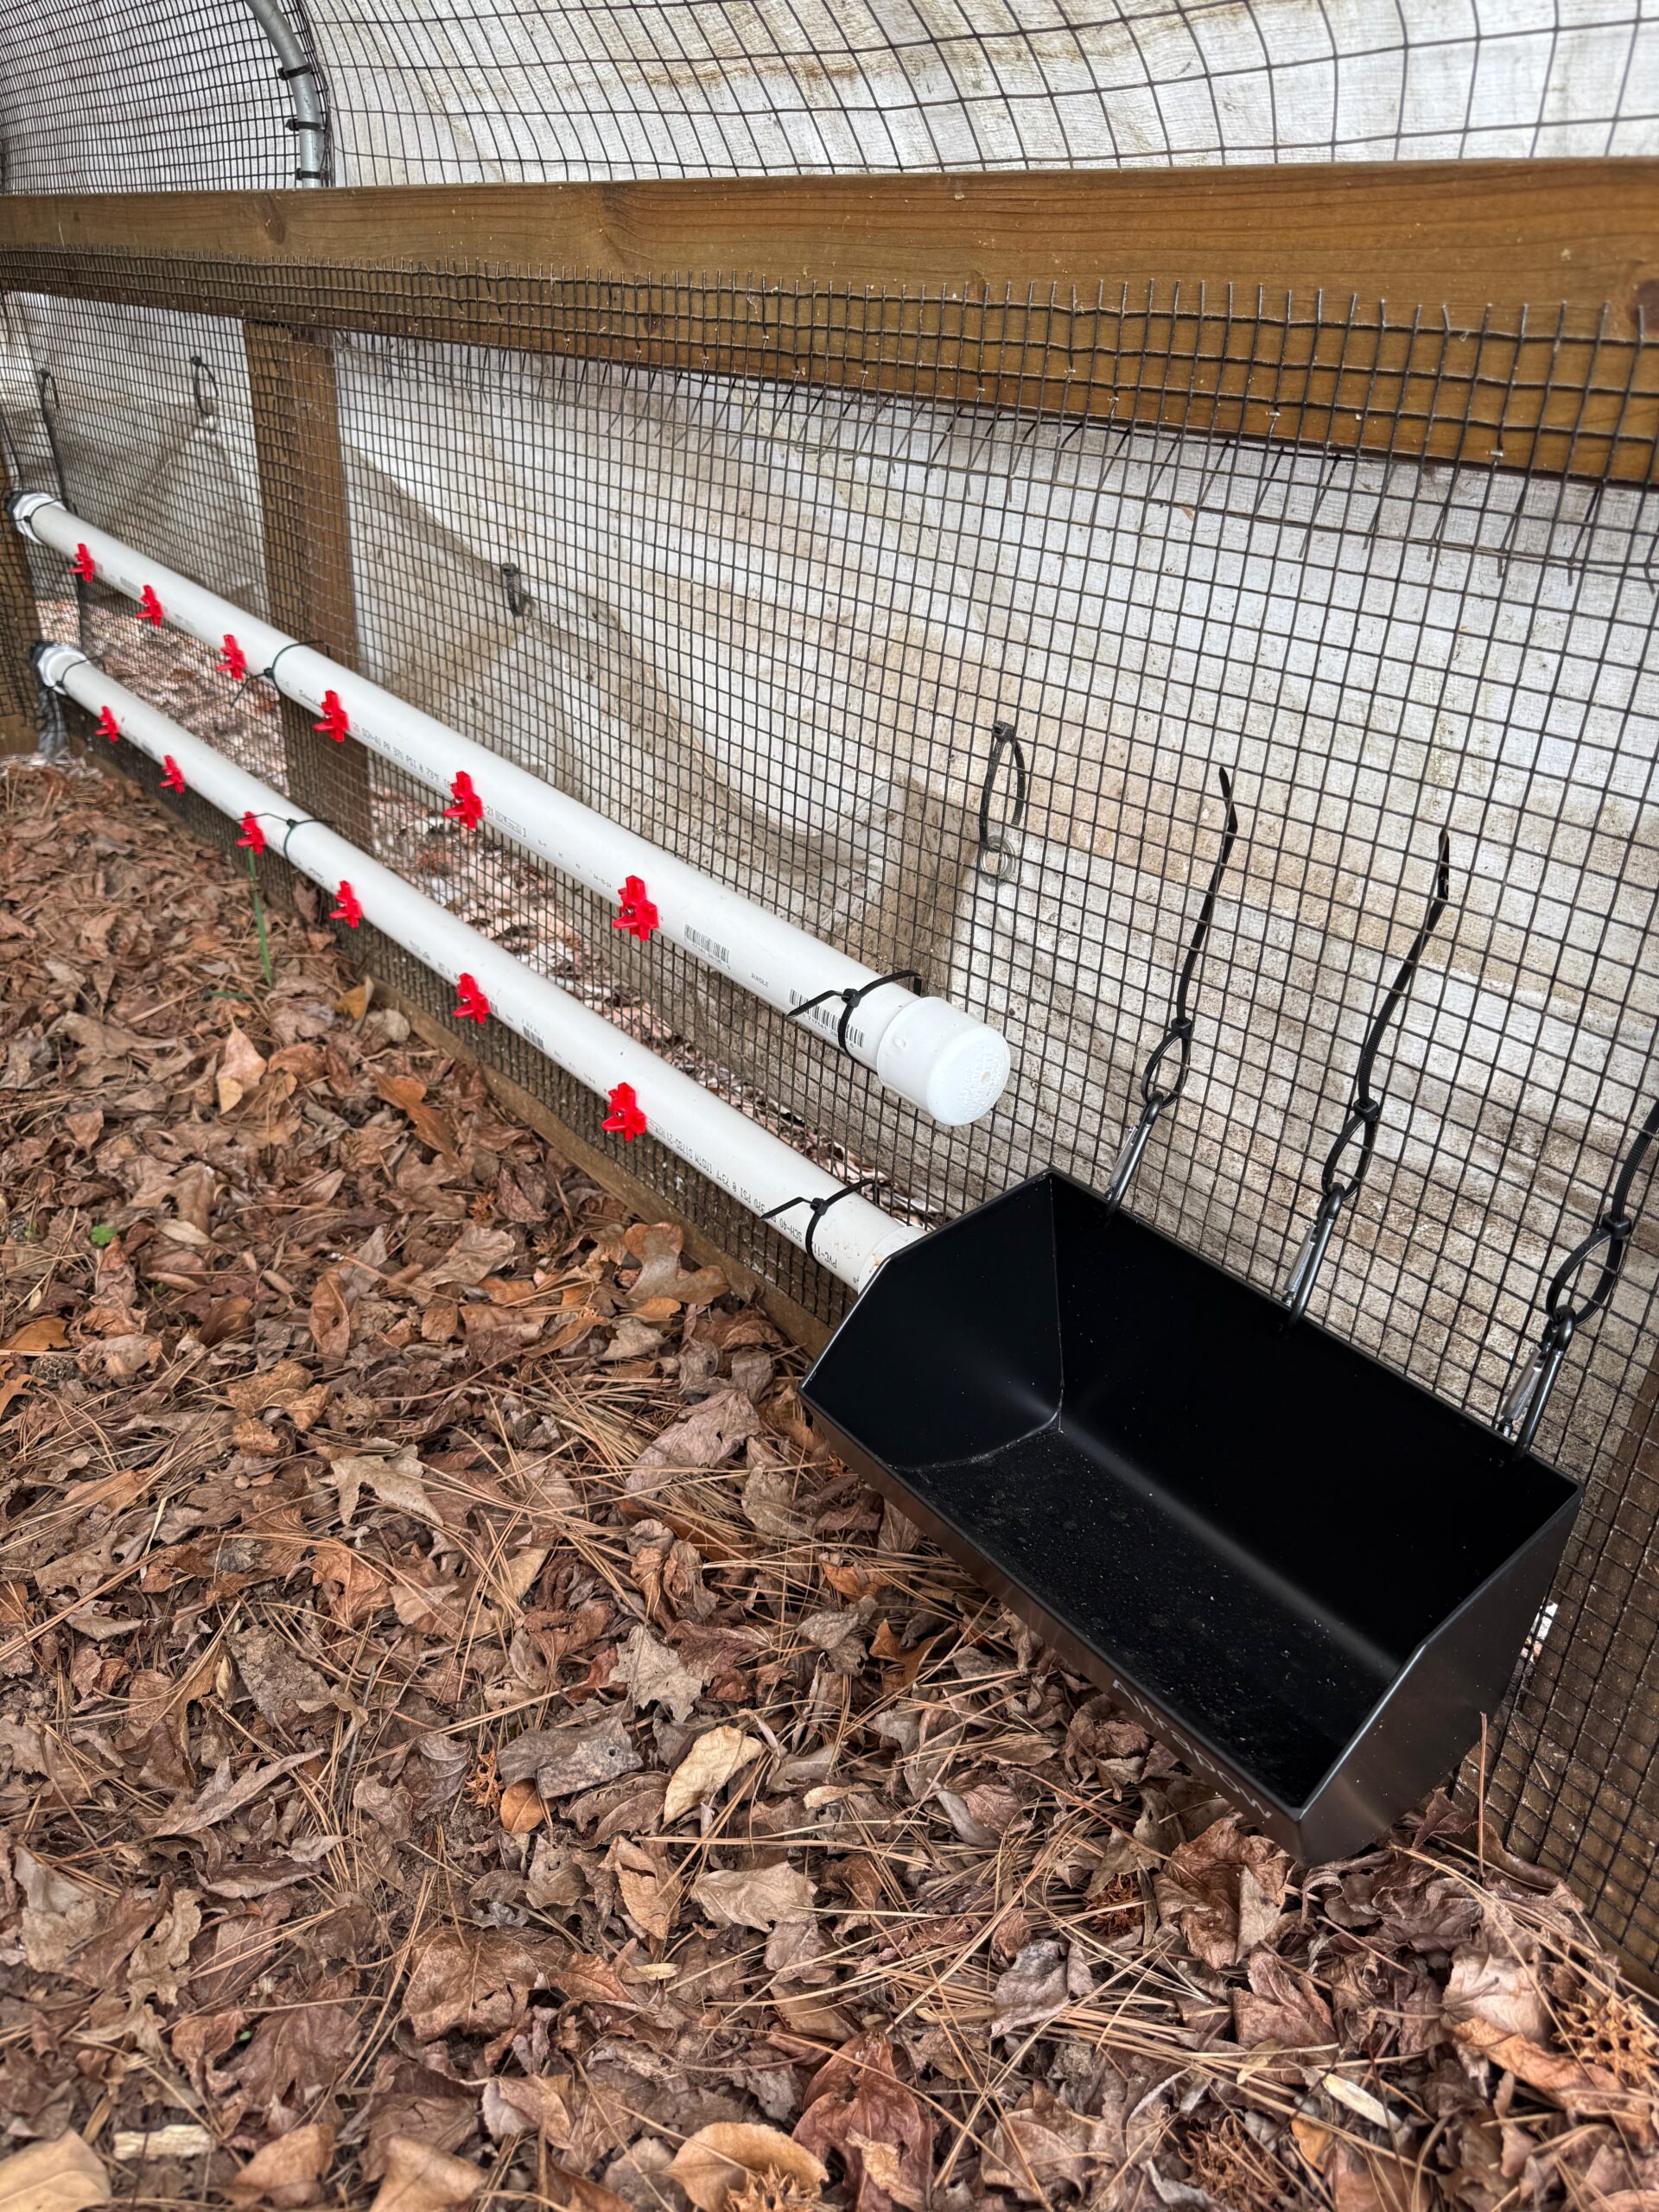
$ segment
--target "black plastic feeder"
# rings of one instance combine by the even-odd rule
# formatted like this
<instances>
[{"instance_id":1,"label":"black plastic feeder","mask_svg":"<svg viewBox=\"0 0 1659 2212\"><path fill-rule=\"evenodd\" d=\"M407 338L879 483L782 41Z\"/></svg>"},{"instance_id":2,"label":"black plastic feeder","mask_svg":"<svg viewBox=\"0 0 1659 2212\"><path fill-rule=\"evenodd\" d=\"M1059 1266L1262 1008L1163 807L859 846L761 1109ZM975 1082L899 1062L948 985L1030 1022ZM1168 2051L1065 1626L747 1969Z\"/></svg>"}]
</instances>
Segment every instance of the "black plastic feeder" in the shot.
<instances>
[{"instance_id":1,"label":"black plastic feeder","mask_svg":"<svg viewBox=\"0 0 1659 2212\"><path fill-rule=\"evenodd\" d=\"M1567 1256L1547 1287L1542 1336L1494 1429L1427 1393L1304 1318L1325 1255L1370 1164L1383 1103L1370 1089L1377 1058L1451 893L1446 836L1425 919L1370 1023L1342 1126L1320 1172L1319 1205L1281 1298L1266 1296L1119 1209L1157 1123L1177 1106L1189 1074L1194 1026L1187 1006L1238 824L1224 771L1225 832L1175 990L1170 1023L1141 1081L1142 1108L1103 1196L1052 1170L889 1257L813 1368L802 1395L837 1449L1084 1672L1107 1687L1296 1853L1315 1862L1361 1849L1452 1771L1504 1692L1561 1558L1580 1489L1529 1448L1573 1334L1607 1305L1633 1230L1628 1205L1638 1169L1659 1135L1659 1103L1635 1139L1595 1230ZM1574 1303L1577 1279L1595 1261L1600 1275L1591 1294Z\"/></svg>"},{"instance_id":2,"label":"black plastic feeder","mask_svg":"<svg viewBox=\"0 0 1659 2212\"><path fill-rule=\"evenodd\" d=\"M1286 1309L1065 1177L1050 1171L932 1234L887 1262L814 1367L803 1395L837 1449L1084 1672L1109 1688L1300 1856L1317 1861L1361 1848L1452 1770L1503 1694L1560 1559L1579 1499L1575 1483L1308 1321L1287 1327Z\"/></svg>"}]
</instances>

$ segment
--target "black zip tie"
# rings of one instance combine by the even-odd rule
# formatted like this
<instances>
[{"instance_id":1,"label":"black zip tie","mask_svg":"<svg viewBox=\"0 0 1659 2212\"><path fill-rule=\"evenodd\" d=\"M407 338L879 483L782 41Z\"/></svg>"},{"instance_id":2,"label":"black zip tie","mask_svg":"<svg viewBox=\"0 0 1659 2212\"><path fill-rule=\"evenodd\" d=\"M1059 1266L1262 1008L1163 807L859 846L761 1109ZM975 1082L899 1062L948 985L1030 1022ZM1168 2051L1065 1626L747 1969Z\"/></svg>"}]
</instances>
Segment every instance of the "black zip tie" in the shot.
<instances>
[{"instance_id":1,"label":"black zip tie","mask_svg":"<svg viewBox=\"0 0 1659 2212\"><path fill-rule=\"evenodd\" d=\"M308 60L289 67L279 67L275 74L281 80L291 81L296 79L308 76L321 82L318 68L315 62ZM307 124L306 128L317 128L316 124Z\"/></svg>"},{"instance_id":2,"label":"black zip tie","mask_svg":"<svg viewBox=\"0 0 1659 2212\"><path fill-rule=\"evenodd\" d=\"M804 1205L808 1209L810 1217L802 1246L809 1258L818 1261L814 1242L818 1225L825 1213L845 1198L863 1194L866 1190L879 1185L880 1178L872 1176L842 1187L827 1197L808 1198L804 1195L795 1196L759 1216L760 1220L769 1222L796 1207Z\"/></svg>"},{"instance_id":3,"label":"black zip tie","mask_svg":"<svg viewBox=\"0 0 1659 2212\"><path fill-rule=\"evenodd\" d=\"M906 981L913 982L919 989L925 988L925 979L918 970L899 969L874 978L860 987L830 988L788 1010L785 1019L797 1019L830 1001L840 997L844 1006L837 1027L836 1040L841 1050L849 1052L848 1033L852 1016L866 995L887 984Z\"/></svg>"},{"instance_id":4,"label":"black zip tie","mask_svg":"<svg viewBox=\"0 0 1659 2212\"><path fill-rule=\"evenodd\" d=\"M1549 1281L1544 1299L1546 1316L1536 1351L1499 1413L1497 1432L1510 1440L1516 1457L1529 1450L1567 1351L1578 1330L1605 1310L1618 1287L1636 1224L1629 1208L1630 1195L1647 1154L1659 1132L1659 1100L1656 1100L1625 1155L1611 1192L1593 1230L1570 1252ZM1571 1292L1582 1268L1605 1247L1599 1276L1592 1292L1576 1306L1571 1301Z\"/></svg>"},{"instance_id":5,"label":"black zip tie","mask_svg":"<svg viewBox=\"0 0 1659 2212\"><path fill-rule=\"evenodd\" d=\"M1190 1073L1192 1042L1195 1026L1187 1011L1189 998L1213 920L1219 888L1235 844L1239 826L1229 772L1217 765L1217 772L1226 810L1221 850L1214 865L1179 973L1166 1032L1145 1064L1140 1080L1143 1109L1119 1156L1103 1201L1110 1211L1122 1205L1156 1121L1180 1098ZM1172 1083L1160 1087L1156 1079L1160 1066L1172 1050L1179 1052L1177 1071Z\"/></svg>"},{"instance_id":6,"label":"black zip tie","mask_svg":"<svg viewBox=\"0 0 1659 2212\"><path fill-rule=\"evenodd\" d=\"M282 840L281 855L286 862L289 859L289 844L292 835L300 827L315 825L334 828L326 817L296 817L289 821Z\"/></svg>"},{"instance_id":7,"label":"black zip tie","mask_svg":"<svg viewBox=\"0 0 1659 2212\"><path fill-rule=\"evenodd\" d=\"M504 582L509 611L515 619L521 619L528 611L532 603L531 595L523 586L523 571L517 564L511 563L500 563L499 572Z\"/></svg>"},{"instance_id":8,"label":"black zip tie","mask_svg":"<svg viewBox=\"0 0 1659 2212\"><path fill-rule=\"evenodd\" d=\"M982 871L988 859L1006 855L1007 838L1017 832L1023 823L1029 798L1029 779L1026 760L1014 722L997 722L993 725L990 753L978 803L978 850L976 861ZM990 804L1005 752L1012 754L1015 780L1014 804L1007 819L994 833L990 823Z\"/></svg>"},{"instance_id":9,"label":"black zip tie","mask_svg":"<svg viewBox=\"0 0 1659 2212\"><path fill-rule=\"evenodd\" d=\"M1316 1276L1342 1208L1357 1194L1370 1162L1384 1101L1371 1092L1370 1081L1386 1031L1408 999L1420 962L1450 899L1450 842L1445 828L1440 831L1435 889L1422 922L1372 1021L1359 1058L1350 1108L1321 1168L1319 1204L1313 1224L1294 1263L1284 1297L1292 1322L1300 1319L1306 1311ZM1337 1163L1356 1138L1361 1146L1357 1162L1345 1181L1337 1175Z\"/></svg>"}]
</instances>

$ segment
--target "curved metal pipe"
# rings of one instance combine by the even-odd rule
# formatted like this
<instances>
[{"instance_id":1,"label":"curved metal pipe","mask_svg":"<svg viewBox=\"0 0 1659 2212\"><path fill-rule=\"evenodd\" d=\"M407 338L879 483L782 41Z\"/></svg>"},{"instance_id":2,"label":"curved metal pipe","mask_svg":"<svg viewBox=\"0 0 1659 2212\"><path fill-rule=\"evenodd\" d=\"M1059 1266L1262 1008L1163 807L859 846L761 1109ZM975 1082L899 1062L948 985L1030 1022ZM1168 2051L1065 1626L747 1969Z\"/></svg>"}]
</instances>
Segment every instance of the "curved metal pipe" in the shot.
<instances>
[{"instance_id":1,"label":"curved metal pipe","mask_svg":"<svg viewBox=\"0 0 1659 2212\"><path fill-rule=\"evenodd\" d=\"M285 125L295 135L296 159L295 182L302 187L318 187L327 181L329 150L328 120L321 73L276 0L246 0L278 60L277 75L289 89L295 111Z\"/></svg>"}]
</instances>

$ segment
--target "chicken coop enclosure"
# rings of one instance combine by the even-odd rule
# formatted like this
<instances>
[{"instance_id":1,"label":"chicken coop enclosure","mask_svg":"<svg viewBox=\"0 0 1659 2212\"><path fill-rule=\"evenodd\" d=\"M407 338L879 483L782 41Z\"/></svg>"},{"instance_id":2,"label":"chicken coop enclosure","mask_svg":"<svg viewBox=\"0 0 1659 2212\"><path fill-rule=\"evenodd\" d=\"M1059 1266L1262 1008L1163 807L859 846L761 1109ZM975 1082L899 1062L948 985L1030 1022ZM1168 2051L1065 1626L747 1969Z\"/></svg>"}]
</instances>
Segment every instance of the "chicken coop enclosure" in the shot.
<instances>
[{"instance_id":1,"label":"chicken coop enclosure","mask_svg":"<svg viewBox=\"0 0 1659 2212\"><path fill-rule=\"evenodd\" d=\"M713 946L618 931L614 900L456 810L385 749L332 735L270 671L142 612L101 560L5 532L3 703L12 741L101 745L88 717L36 693L35 639L64 643L902 1225L932 1228L1051 1165L1100 1191L1137 1122L1208 890L1179 1096L1156 1116L1127 1203L1137 1217L1262 1290L1281 1287L1319 1205L1321 1166L1346 1124L1372 1020L1444 873L1445 907L1375 1065L1365 1173L1313 1290L1319 1320L1378 1363L1490 1424L1540 1339L1550 1277L1599 1224L1656 1094L1659 536L1659 16L1636 0L1408 9L1361 0L844 6L180 0L83 7L0 7L5 453L12 485L154 566L188 579L862 964L1000 1033L1013 1073L988 1113L942 1122L822 1031L734 982ZM1470 1777L1516 1850L1564 1873L1636 1964L1659 1969L1659 1680L1654 1415L1659 1219L1637 1179L1607 1309L1572 1335L1535 1449L1586 1489L1561 1572ZM849 1301L812 1239L825 1211L761 1220L665 1144L606 1132L606 1100L500 1023L457 1029L448 986L365 923L367 966L754 1276L803 1335L821 1337ZM1350 1491L1335 1431L1325 1516L1357 1573L1398 1501ZM236 825L186 793L181 810L230 843Z\"/></svg>"}]
</instances>

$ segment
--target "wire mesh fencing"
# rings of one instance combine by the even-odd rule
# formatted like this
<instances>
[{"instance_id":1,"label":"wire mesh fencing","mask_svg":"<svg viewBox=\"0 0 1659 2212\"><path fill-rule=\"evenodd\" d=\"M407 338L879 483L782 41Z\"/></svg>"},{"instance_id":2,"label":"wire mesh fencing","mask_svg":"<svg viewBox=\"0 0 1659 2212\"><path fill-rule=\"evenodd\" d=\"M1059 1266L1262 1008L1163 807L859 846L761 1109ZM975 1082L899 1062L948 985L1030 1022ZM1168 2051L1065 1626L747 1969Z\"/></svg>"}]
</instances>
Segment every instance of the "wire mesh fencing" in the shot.
<instances>
[{"instance_id":1,"label":"wire mesh fencing","mask_svg":"<svg viewBox=\"0 0 1659 2212\"><path fill-rule=\"evenodd\" d=\"M1052 1163L1100 1187L1133 1123L1224 834L1223 770L1239 818L1192 995L1192 1080L1154 1133L1130 1204L1160 1228L1265 1289L1279 1285L1307 1226L1375 1008L1431 897L1444 832L1451 899L1376 1076L1383 1104L1373 1166L1319 1282L1316 1317L1423 1388L1490 1420L1537 1332L1542 1281L1592 1224L1656 1086L1656 613L1659 560L1650 354L1603 331L1326 322L1323 309L1170 302L1103 315L1099 303L814 301L815 352L787 383L741 375L754 305L744 286L712 281L663 295L594 279L518 288L513 347L455 343L470 277L405 271L441 335L361 328L328 345L343 471L310 518L318 541L348 537L357 663L395 691L884 973L903 968L1008 1034L1016 1073L991 1116L948 1131L896 1100L849 1059L664 944L620 936L607 904L443 814L442 803L373 760L367 770L375 849L414 882L906 1219L934 1224ZM1659 1214L1640 1220L1613 1306L1573 1347L1540 1446L1590 1486L1567 1567L1488 1758L1486 1785L1516 1843L1573 1877L1635 1957L1659 1956L1649 1832L1659 1807L1649 1446ZM259 429L228 270L224 316L39 295L11 297L5 418L18 479L260 613L270 607ZM232 690L212 658L38 557L43 619L148 696L279 784L295 759L267 683ZM644 1145L626 1160L757 1273L830 1322L845 1294L795 1248ZM1241 407L1334 333L1338 372L1295 441L1233 435ZM1401 359L1391 447L1358 451L1336 416L1341 378ZM601 1109L513 1039L485 1048L594 1143ZM685 368L604 358L618 315L664 315ZM1362 1570L1367 1527L1390 1502L1348 1495L1332 1435L1330 1519ZM1529 389L1551 429L1533 467L1486 465ZM883 390L850 389L838 338L881 315ZM997 352L997 405L966 404L961 365ZM1141 395L1124 419L1077 404L1079 359L1102 390ZM168 269L135 258L128 296L166 297ZM1546 385L1564 346L1585 352L1570 403Z\"/></svg>"},{"instance_id":2,"label":"wire mesh fencing","mask_svg":"<svg viewBox=\"0 0 1659 2212\"><path fill-rule=\"evenodd\" d=\"M1327 0L1313 8L1264 0L1055 0L1038 10L1009 0L849 9L804 0L272 0L316 62L327 101L329 175L350 184L1309 161L1633 155L1656 148L1659 20L1638 0L1481 10L1398 7L1390 0ZM86 9L69 0L15 0L0 11L0 120L9 190L116 190L288 183L298 168L291 92L251 5L181 0Z\"/></svg>"}]
</instances>

